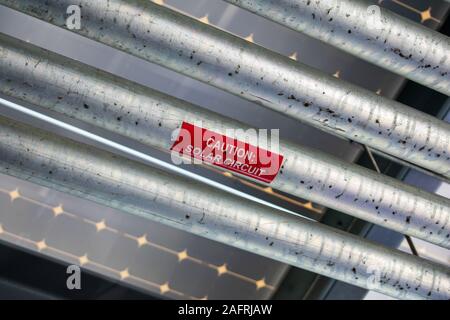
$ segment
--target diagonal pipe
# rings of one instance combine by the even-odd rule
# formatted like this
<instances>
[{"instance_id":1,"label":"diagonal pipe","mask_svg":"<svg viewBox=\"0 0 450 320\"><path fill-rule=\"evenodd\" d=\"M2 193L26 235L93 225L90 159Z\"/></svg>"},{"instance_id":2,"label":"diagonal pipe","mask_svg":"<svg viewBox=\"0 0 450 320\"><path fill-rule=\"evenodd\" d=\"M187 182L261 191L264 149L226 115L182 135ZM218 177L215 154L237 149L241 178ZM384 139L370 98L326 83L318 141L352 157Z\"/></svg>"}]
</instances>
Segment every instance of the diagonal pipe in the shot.
<instances>
[{"instance_id":1,"label":"diagonal pipe","mask_svg":"<svg viewBox=\"0 0 450 320\"><path fill-rule=\"evenodd\" d=\"M223 31L149 1L135 0L90 1L86 0L46 0L0 0L0 3L61 27L66 25L66 9L73 4L79 5L82 12L81 29L74 31L82 35L209 84L334 134L353 140L447 177L450 177L450 125L433 117L359 87L340 80Z\"/></svg>"},{"instance_id":2,"label":"diagonal pipe","mask_svg":"<svg viewBox=\"0 0 450 320\"><path fill-rule=\"evenodd\" d=\"M30 127L5 118L0 118L0 172L44 186L111 207L185 231L295 266L365 288L371 289L401 299L450 299L450 274L448 268L398 251L386 248L352 235L257 204L175 175L170 175L137 162Z\"/></svg>"},{"instance_id":3,"label":"diagonal pipe","mask_svg":"<svg viewBox=\"0 0 450 320\"><path fill-rule=\"evenodd\" d=\"M450 39L446 36L376 5L372 1L360 0L323 0L319 1L303 0L223 0L285 26L336 47L346 52L399 75L450 96Z\"/></svg>"}]
</instances>

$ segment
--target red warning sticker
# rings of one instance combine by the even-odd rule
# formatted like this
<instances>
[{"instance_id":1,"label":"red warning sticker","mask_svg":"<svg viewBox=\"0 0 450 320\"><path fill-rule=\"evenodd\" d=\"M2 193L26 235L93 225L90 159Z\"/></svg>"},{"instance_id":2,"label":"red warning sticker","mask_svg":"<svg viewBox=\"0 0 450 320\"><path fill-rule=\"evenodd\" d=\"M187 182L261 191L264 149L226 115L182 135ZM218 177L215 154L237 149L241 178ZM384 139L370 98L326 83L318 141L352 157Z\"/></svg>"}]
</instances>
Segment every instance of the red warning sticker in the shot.
<instances>
[{"instance_id":1,"label":"red warning sticker","mask_svg":"<svg viewBox=\"0 0 450 320\"><path fill-rule=\"evenodd\" d=\"M227 170L235 172L266 183L271 183L278 173L283 161L283 156L259 147L237 139L229 137L189 123L183 122L176 140L170 150L183 157L187 157L217 166Z\"/></svg>"}]
</instances>

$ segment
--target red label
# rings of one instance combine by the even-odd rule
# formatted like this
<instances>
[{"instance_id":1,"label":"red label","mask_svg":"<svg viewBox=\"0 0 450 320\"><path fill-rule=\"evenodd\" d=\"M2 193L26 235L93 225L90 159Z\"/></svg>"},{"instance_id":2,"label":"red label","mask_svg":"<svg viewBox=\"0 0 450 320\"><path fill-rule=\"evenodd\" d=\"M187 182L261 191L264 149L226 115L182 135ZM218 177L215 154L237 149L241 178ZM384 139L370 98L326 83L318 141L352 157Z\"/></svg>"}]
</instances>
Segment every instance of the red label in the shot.
<instances>
[{"instance_id":1,"label":"red label","mask_svg":"<svg viewBox=\"0 0 450 320\"><path fill-rule=\"evenodd\" d=\"M189 123L183 122L178 137L171 148L171 152L176 152L178 155L195 159L241 174L266 183L271 183L278 173L283 160L283 156L259 147L194 125Z\"/></svg>"}]
</instances>

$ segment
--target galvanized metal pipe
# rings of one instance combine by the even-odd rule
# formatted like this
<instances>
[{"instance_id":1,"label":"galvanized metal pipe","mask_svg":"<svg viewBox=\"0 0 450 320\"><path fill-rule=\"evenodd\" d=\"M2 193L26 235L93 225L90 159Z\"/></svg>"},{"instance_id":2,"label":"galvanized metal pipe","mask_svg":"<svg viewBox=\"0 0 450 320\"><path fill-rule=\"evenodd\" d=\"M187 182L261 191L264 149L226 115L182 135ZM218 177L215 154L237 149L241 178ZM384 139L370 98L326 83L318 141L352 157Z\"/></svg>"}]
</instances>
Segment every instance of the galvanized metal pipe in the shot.
<instances>
[{"instance_id":1,"label":"galvanized metal pipe","mask_svg":"<svg viewBox=\"0 0 450 320\"><path fill-rule=\"evenodd\" d=\"M72 30L85 36L217 87L327 131L359 142L450 178L450 125L406 106L330 76L213 27L149 1L135 0L111 0L107 1L71 0L49 1L31 0L0 0L0 4L16 9L61 27L66 25L65 15L68 6L75 4L82 8L81 30Z\"/></svg>"},{"instance_id":2,"label":"galvanized metal pipe","mask_svg":"<svg viewBox=\"0 0 450 320\"><path fill-rule=\"evenodd\" d=\"M450 96L450 39L441 33L434 31L365 0L323 0L319 1L303 0L223 0L235 5L316 39L320 40L349 53L404 77Z\"/></svg>"},{"instance_id":3,"label":"galvanized metal pipe","mask_svg":"<svg viewBox=\"0 0 450 320\"><path fill-rule=\"evenodd\" d=\"M395 250L384 248L368 241L301 218L292 216L211 188L180 177L169 175L146 166L85 145L79 144L4 118L0 118L0 172L64 192L155 221L245 250L365 288L369 287L383 293L402 299L450 299L450 269Z\"/></svg>"},{"instance_id":4,"label":"galvanized metal pipe","mask_svg":"<svg viewBox=\"0 0 450 320\"><path fill-rule=\"evenodd\" d=\"M138 141L146 145L168 151L172 145L172 134L185 121L191 123L202 122L205 128L225 135L227 129L249 129L246 125L207 111L199 107L101 71L13 38L0 34L0 93L58 112ZM329 155L281 141L279 151L285 159L280 172L270 186L274 188L299 197L304 198L411 236L417 237L450 249L450 200L425 192L364 168L344 162Z\"/></svg>"}]
</instances>

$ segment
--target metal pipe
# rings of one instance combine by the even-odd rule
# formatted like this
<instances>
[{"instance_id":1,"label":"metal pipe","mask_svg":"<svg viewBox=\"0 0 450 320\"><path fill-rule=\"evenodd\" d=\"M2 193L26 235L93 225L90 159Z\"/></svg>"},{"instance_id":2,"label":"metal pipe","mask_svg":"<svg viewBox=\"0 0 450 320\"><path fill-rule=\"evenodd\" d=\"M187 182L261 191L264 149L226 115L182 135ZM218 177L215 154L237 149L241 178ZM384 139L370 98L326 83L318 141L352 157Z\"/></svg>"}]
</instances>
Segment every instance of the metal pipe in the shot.
<instances>
[{"instance_id":1,"label":"metal pipe","mask_svg":"<svg viewBox=\"0 0 450 320\"><path fill-rule=\"evenodd\" d=\"M331 228L260 205L177 176L172 176L134 161L129 160L111 154L4 118L0 118L0 172L108 206L204 237L365 288L369 288L402 299L450 299L450 273L448 268L398 251L382 247L376 244Z\"/></svg>"},{"instance_id":2,"label":"metal pipe","mask_svg":"<svg viewBox=\"0 0 450 320\"><path fill-rule=\"evenodd\" d=\"M450 125L423 113L369 91L330 76L235 36L147 0L118 0L100 1L76 0L76 4L82 8L81 29L72 31L209 84L332 133L354 140L450 178ZM61 27L65 26L66 8L74 4L73 0L48 1L32 0L0 0L0 3Z\"/></svg>"},{"instance_id":3,"label":"metal pipe","mask_svg":"<svg viewBox=\"0 0 450 320\"><path fill-rule=\"evenodd\" d=\"M138 160L162 170L174 173L220 190L237 196L253 202L259 203L265 206L291 214L297 215L312 221L317 221L313 219L279 206L267 201L248 194L205 177L182 168L176 165L156 158L120 143L110 140L99 135L82 129L44 114L23 106L15 102L0 98L0 106L8 108L8 111L18 112L21 116L25 115L46 125L49 125L68 133L73 134L78 138L83 138L104 148L111 149L124 155ZM14 118L14 116L6 112L6 116L10 118Z\"/></svg>"},{"instance_id":4,"label":"metal pipe","mask_svg":"<svg viewBox=\"0 0 450 320\"><path fill-rule=\"evenodd\" d=\"M246 125L205 110L199 107L80 63L13 38L0 34L0 93L49 109L130 138L149 146L168 151L173 146L172 135L184 121L191 123L202 122L205 128L223 134L229 129L249 129ZM281 141L279 151L285 158L278 176L269 185L274 188L299 197L304 198L362 219L445 247L450 249L450 200L425 192L393 179L320 152Z\"/></svg>"},{"instance_id":5,"label":"metal pipe","mask_svg":"<svg viewBox=\"0 0 450 320\"><path fill-rule=\"evenodd\" d=\"M450 40L447 36L432 30L365 0L344 1L340 0L323 0L319 1L301 0L223 0L294 30L327 43L346 52L399 75L450 96Z\"/></svg>"}]
</instances>

